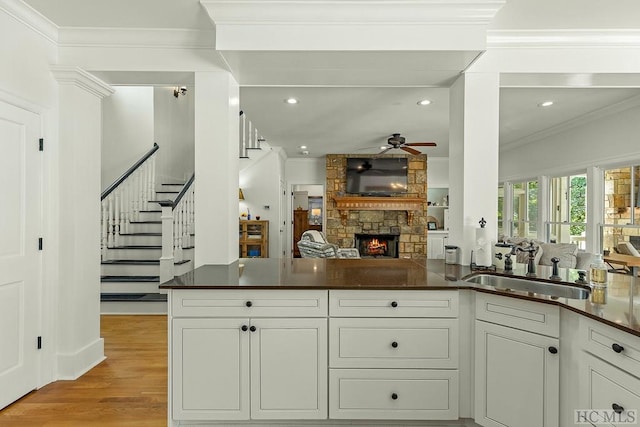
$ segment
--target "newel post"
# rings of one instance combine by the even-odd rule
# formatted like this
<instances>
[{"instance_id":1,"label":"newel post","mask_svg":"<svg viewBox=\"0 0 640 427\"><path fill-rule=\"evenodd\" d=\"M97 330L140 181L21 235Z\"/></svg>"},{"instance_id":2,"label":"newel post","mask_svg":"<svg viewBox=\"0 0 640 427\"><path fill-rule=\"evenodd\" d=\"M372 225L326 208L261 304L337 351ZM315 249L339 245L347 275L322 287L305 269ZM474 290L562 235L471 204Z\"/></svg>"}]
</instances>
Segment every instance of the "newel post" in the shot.
<instances>
[{"instance_id":1,"label":"newel post","mask_svg":"<svg viewBox=\"0 0 640 427\"><path fill-rule=\"evenodd\" d=\"M173 201L168 200L158 202L162 208L161 216L162 228L162 249L160 261L160 284L174 278L174 254L173 250L174 246L173 225Z\"/></svg>"}]
</instances>

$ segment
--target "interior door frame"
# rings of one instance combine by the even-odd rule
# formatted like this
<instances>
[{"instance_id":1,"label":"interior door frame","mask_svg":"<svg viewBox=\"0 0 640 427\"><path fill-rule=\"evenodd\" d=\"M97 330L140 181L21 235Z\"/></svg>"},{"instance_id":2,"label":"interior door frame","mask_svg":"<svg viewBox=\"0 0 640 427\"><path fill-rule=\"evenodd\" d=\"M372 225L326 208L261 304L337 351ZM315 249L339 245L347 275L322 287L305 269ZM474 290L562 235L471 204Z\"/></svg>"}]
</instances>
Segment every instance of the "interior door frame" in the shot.
<instances>
[{"instance_id":1,"label":"interior door frame","mask_svg":"<svg viewBox=\"0 0 640 427\"><path fill-rule=\"evenodd\" d=\"M298 191L298 187L302 186L304 187L309 186L320 187L322 188L323 208L322 229L325 230L326 224L326 191L326 186L322 184L313 183L311 184L293 183L288 186L287 208L286 223L287 221L286 230L286 239L287 243L286 248L286 253L285 257L289 258L293 258L293 223L294 217L293 213L294 209L293 204L293 198L294 191Z\"/></svg>"}]
</instances>

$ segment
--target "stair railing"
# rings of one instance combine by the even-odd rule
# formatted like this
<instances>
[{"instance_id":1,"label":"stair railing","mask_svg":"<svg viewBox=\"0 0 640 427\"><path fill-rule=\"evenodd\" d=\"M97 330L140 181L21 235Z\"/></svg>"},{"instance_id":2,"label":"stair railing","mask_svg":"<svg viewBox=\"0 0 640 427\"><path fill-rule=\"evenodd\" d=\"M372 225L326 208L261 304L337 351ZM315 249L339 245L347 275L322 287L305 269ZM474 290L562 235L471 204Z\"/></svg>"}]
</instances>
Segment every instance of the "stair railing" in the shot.
<instances>
[{"instance_id":1,"label":"stair railing","mask_svg":"<svg viewBox=\"0 0 640 427\"><path fill-rule=\"evenodd\" d=\"M160 260L160 282L162 283L175 277L175 263L183 261L183 249L189 248L193 247L192 235L195 233L194 194L194 186L192 185L195 179L195 174L193 174L173 201L170 200L158 201L162 208L161 220L162 222L162 254Z\"/></svg>"},{"instance_id":2,"label":"stair railing","mask_svg":"<svg viewBox=\"0 0 640 427\"><path fill-rule=\"evenodd\" d=\"M266 141L259 133L257 129L253 124L246 116L243 111L240 111L239 130L239 148L240 158L249 158L248 151L254 149L261 150L261 142Z\"/></svg>"},{"instance_id":3,"label":"stair railing","mask_svg":"<svg viewBox=\"0 0 640 427\"><path fill-rule=\"evenodd\" d=\"M102 192L101 199L102 222L101 227L101 253L103 261L107 259L107 249L120 246L120 233L129 233L130 222L139 220L139 215L141 211L149 210L149 199L155 192L155 185L156 153L160 147L155 142L153 148L146 153L121 176Z\"/></svg>"}]
</instances>

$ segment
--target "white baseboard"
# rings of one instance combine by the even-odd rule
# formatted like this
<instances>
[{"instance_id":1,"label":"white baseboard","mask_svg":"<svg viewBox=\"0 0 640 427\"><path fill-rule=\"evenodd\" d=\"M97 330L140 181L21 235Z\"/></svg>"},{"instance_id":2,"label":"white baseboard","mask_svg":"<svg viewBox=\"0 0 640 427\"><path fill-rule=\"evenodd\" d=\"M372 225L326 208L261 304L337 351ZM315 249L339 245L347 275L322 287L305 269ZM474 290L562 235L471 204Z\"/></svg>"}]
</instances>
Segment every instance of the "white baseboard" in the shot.
<instances>
[{"instance_id":1,"label":"white baseboard","mask_svg":"<svg viewBox=\"0 0 640 427\"><path fill-rule=\"evenodd\" d=\"M106 359L104 352L104 339L100 338L74 353L60 354L57 355L57 379L62 380L75 380Z\"/></svg>"}]
</instances>

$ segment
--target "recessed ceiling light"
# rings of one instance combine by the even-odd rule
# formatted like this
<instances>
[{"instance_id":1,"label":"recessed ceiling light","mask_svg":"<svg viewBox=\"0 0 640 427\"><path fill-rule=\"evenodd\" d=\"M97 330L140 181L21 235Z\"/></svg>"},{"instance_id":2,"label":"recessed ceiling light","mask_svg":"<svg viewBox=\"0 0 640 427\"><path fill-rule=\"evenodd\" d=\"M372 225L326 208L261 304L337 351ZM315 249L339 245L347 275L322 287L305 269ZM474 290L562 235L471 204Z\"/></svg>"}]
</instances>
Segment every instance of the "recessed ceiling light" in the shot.
<instances>
[{"instance_id":1,"label":"recessed ceiling light","mask_svg":"<svg viewBox=\"0 0 640 427\"><path fill-rule=\"evenodd\" d=\"M380 149L386 149L390 147L387 146L380 146Z\"/></svg>"},{"instance_id":2,"label":"recessed ceiling light","mask_svg":"<svg viewBox=\"0 0 640 427\"><path fill-rule=\"evenodd\" d=\"M418 105L425 106L431 104L431 101L427 99L423 99L425 100L421 100L417 102Z\"/></svg>"},{"instance_id":3,"label":"recessed ceiling light","mask_svg":"<svg viewBox=\"0 0 640 427\"><path fill-rule=\"evenodd\" d=\"M305 145L301 145L299 148L302 150L306 150L307 148L307 146Z\"/></svg>"},{"instance_id":4,"label":"recessed ceiling light","mask_svg":"<svg viewBox=\"0 0 640 427\"><path fill-rule=\"evenodd\" d=\"M299 101L295 98L288 98L284 100L285 103L290 104L297 104Z\"/></svg>"},{"instance_id":5,"label":"recessed ceiling light","mask_svg":"<svg viewBox=\"0 0 640 427\"><path fill-rule=\"evenodd\" d=\"M540 107L547 107L552 105L555 103L552 101L544 101L539 104Z\"/></svg>"}]
</instances>

